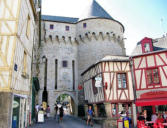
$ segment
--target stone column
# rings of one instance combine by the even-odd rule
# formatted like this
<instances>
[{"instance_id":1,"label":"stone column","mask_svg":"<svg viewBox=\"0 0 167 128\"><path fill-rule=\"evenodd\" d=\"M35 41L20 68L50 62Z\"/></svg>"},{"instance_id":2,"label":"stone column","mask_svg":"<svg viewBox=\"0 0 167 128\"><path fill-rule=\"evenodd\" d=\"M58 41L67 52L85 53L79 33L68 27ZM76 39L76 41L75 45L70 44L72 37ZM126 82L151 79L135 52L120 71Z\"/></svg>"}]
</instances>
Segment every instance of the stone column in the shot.
<instances>
[{"instance_id":1,"label":"stone column","mask_svg":"<svg viewBox=\"0 0 167 128\"><path fill-rule=\"evenodd\" d=\"M94 111L95 117L98 117L98 109L96 104L93 104Z\"/></svg>"},{"instance_id":2,"label":"stone column","mask_svg":"<svg viewBox=\"0 0 167 128\"><path fill-rule=\"evenodd\" d=\"M74 115L77 116L78 116L78 106L74 101L75 106L75 110Z\"/></svg>"},{"instance_id":3,"label":"stone column","mask_svg":"<svg viewBox=\"0 0 167 128\"><path fill-rule=\"evenodd\" d=\"M85 118L87 116L88 106L86 103L84 106L85 114Z\"/></svg>"},{"instance_id":4,"label":"stone column","mask_svg":"<svg viewBox=\"0 0 167 128\"><path fill-rule=\"evenodd\" d=\"M107 117L112 117L111 104L112 103L104 103L106 114Z\"/></svg>"},{"instance_id":5,"label":"stone column","mask_svg":"<svg viewBox=\"0 0 167 128\"><path fill-rule=\"evenodd\" d=\"M133 102L132 104L132 108L133 120L134 127L138 126L137 125L137 117L136 110L136 106Z\"/></svg>"}]
</instances>

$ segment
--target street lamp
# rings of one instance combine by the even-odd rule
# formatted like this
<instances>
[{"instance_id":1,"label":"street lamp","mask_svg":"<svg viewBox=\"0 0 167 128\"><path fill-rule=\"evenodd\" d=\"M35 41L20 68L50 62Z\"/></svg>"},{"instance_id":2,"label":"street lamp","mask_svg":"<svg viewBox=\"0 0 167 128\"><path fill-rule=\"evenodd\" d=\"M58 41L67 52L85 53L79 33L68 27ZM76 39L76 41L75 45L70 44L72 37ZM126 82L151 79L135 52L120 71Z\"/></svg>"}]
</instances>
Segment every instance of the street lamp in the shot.
<instances>
[{"instance_id":1,"label":"street lamp","mask_svg":"<svg viewBox=\"0 0 167 128\"><path fill-rule=\"evenodd\" d=\"M42 57L42 61L43 63L46 62L46 56L45 55Z\"/></svg>"}]
</instances>

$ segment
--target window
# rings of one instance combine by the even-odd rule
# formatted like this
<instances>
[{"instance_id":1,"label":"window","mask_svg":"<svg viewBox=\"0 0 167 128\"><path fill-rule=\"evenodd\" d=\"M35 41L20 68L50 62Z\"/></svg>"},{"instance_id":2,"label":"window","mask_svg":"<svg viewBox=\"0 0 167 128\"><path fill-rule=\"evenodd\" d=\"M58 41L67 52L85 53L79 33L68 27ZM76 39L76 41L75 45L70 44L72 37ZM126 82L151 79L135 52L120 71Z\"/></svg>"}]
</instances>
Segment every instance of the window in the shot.
<instances>
[{"instance_id":1,"label":"window","mask_svg":"<svg viewBox=\"0 0 167 128\"><path fill-rule=\"evenodd\" d=\"M67 26L65 27L66 31L69 31L69 26Z\"/></svg>"},{"instance_id":2,"label":"window","mask_svg":"<svg viewBox=\"0 0 167 128\"><path fill-rule=\"evenodd\" d=\"M118 73L117 76L118 87L119 89L123 89L127 88L126 74L127 73Z\"/></svg>"},{"instance_id":3,"label":"window","mask_svg":"<svg viewBox=\"0 0 167 128\"><path fill-rule=\"evenodd\" d=\"M86 28L87 26L87 24L85 23L83 23L83 28Z\"/></svg>"},{"instance_id":4,"label":"window","mask_svg":"<svg viewBox=\"0 0 167 128\"><path fill-rule=\"evenodd\" d=\"M144 46L145 53L146 52L150 52L151 51L150 48L150 44L149 43L145 43Z\"/></svg>"},{"instance_id":5,"label":"window","mask_svg":"<svg viewBox=\"0 0 167 128\"><path fill-rule=\"evenodd\" d=\"M73 59L72 64L72 68L73 80L73 90L75 90L75 61Z\"/></svg>"},{"instance_id":6,"label":"window","mask_svg":"<svg viewBox=\"0 0 167 128\"><path fill-rule=\"evenodd\" d=\"M159 69L156 68L152 69L147 69L146 71L147 83L148 85L159 84L160 82L160 80L158 70Z\"/></svg>"},{"instance_id":7,"label":"window","mask_svg":"<svg viewBox=\"0 0 167 128\"><path fill-rule=\"evenodd\" d=\"M62 60L62 65L63 67L67 67L68 65L68 63L65 59L63 62Z\"/></svg>"},{"instance_id":8,"label":"window","mask_svg":"<svg viewBox=\"0 0 167 128\"><path fill-rule=\"evenodd\" d=\"M23 72L26 73L27 73L27 54L24 50L24 52L23 65Z\"/></svg>"},{"instance_id":9,"label":"window","mask_svg":"<svg viewBox=\"0 0 167 128\"><path fill-rule=\"evenodd\" d=\"M54 25L52 24L50 24L50 29L54 29Z\"/></svg>"},{"instance_id":10,"label":"window","mask_svg":"<svg viewBox=\"0 0 167 128\"><path fill-rule=\"evenodd\" d=\"M26 35L28 39L30 36L30 16L28 15L27 22Z\"/></svg>"},{"instance_id":11,"label":"window","mask_svg":"<svg viewBox=\"0 0 167 128\"><path fill-rule=\"evenodd\" d=\"M58 71L58 59L56 59L55 62L55 89L57 89L57 83Z\"/></svg>"},{"instance_id":12,"label":"window","mask_svg":"<svg viewBox=\"0 0 167 128\"><path fill-rule=\"evenodd\" d=\"M97 91L97 87L95 87L95 78L96 77L92 78L92 83L93 91L94 95L97 94L98 90Z\"/></svg>"}]
</instances>

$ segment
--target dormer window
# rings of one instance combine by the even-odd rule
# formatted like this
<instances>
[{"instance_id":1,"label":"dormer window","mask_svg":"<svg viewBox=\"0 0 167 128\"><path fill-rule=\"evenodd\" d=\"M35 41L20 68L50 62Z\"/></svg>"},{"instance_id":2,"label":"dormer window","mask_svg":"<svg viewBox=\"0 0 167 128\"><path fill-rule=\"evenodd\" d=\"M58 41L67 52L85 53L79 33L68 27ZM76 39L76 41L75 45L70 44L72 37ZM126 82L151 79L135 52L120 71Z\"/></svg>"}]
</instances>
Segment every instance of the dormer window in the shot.
<instances>
[{"instance_id":1,"label":"dormer window","mask_svg":"<svg viewBox=\"0 0 167 128\"><path fill-rule=\"evenodd\" d=\"M142 52L143 53L147 53L153 51L153 47L152 40L153 39L145 37L142 41L141 39Z\"/></svg>"},{"instance_id":2,"label":"dormer window","mask_svg":"<svg viewBox=\"0 0 167 128\"><path fill-rule=\"evenodd\" d=\"M144 46L144 51L146 52L150 52L151 51L150 48L150 44L149 43L145 43Z\"/></svg>"}]
</instances>

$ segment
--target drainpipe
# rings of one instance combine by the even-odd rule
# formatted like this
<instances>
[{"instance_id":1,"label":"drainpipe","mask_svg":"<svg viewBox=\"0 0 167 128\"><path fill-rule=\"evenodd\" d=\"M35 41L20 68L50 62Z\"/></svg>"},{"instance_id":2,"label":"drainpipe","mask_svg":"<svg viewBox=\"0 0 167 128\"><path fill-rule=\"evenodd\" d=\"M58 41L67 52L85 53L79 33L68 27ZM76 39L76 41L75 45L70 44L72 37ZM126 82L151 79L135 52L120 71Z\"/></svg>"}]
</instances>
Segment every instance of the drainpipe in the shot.
<instances>
[{"instance_id":1,"label":"drainpipe","mask_svg":"<svg viewBox=\"0 0 167 128\"><path fill-rule=\"evenodd\" d=\"M39 9L40 7L39 18L39 43L38 48L40 48L41 44L41 13L42 5L41 7L42 0L39 0L38 3Z\"/></svg>"},{"instance_id":2,"label":"drainpipe","mask_svg":"<svg viewBox=\"0 0 167 128\"><path fill-rule=\"evenodd\" d=\"M136 90L135 83L134 74L133 70L134 72L133 67L133 61L131 56L130 59L130 67L132 79L133 88L134 94L134 101L136 101Z\"/></svg>"},{"instance_id":3,"label":"drainpipe","mask_svg":"<svg viewBox=\"0 0 167 128\"><path fill-rule=\"evenodd\" d=\"M132 79L133 89L134 99L134 103L136 100L136 91L135 82L134 76L134 72L133 68L134 70L132 57L129 58L130 62L130 67ZM135 104L136 103L132 104L133 116L133 121L134 119L133 126L135 128L137 125L137 115L136 114L137 110L136 106L135 107L134 104L135 106ZM134 106L135 108L134 110L133 107ZM134 113L134 111L135 111L135 112Z\"/></svg>"}]
</instances>

